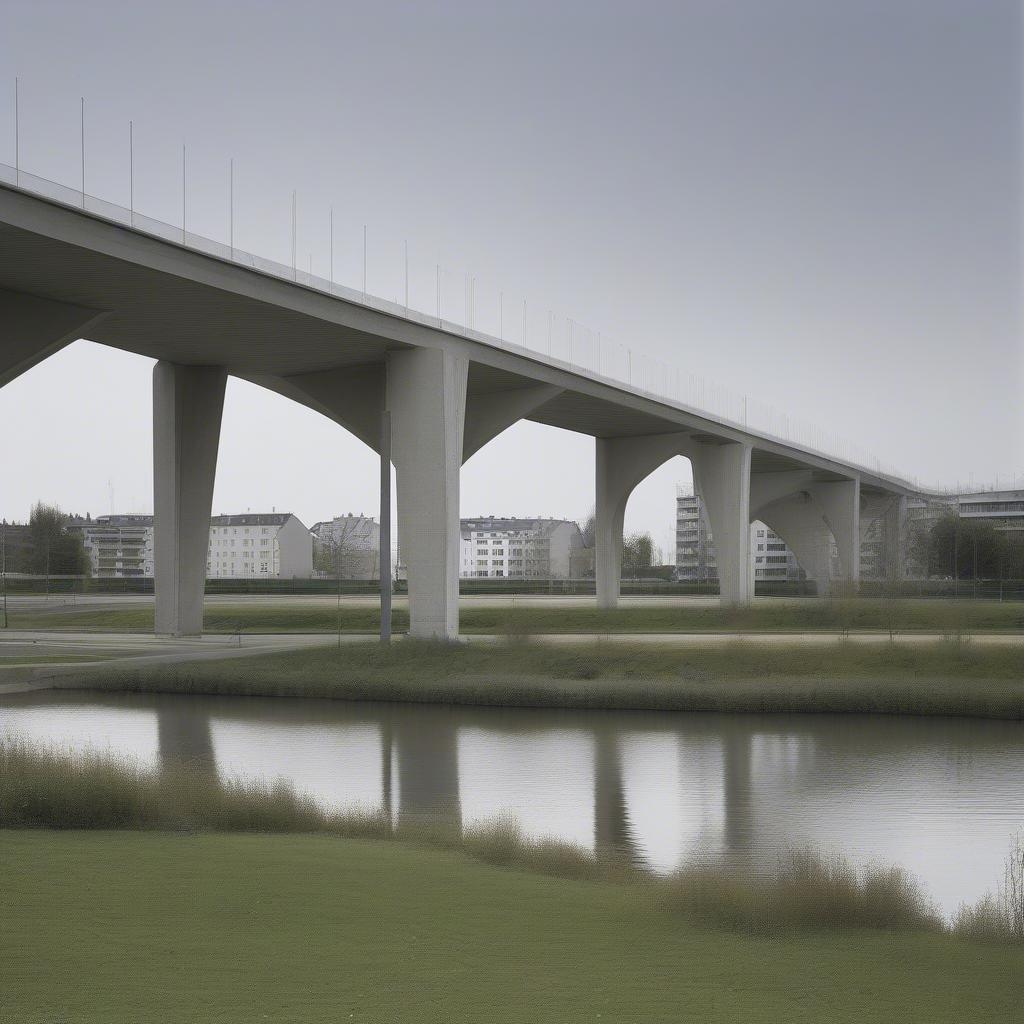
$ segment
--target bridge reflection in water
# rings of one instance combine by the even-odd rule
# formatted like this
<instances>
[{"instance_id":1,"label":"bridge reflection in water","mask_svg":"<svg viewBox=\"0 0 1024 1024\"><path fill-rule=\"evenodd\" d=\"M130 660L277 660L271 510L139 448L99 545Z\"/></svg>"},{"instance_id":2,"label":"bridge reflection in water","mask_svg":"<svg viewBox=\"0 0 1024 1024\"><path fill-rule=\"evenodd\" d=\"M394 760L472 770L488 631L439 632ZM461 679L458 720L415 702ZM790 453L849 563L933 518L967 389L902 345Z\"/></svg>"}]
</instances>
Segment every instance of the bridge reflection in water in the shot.
<instances>
[{"instance_id":1,"label":"bridge reflection in water","mask_svg":"<svg viewBox=\"0 0 1024 1024\"><path fill-rule=\"evenodd\" d=\"M290 703L196 698L186 702L172 698L155 700L159 763L168 770L184 765L217 773L286 778L332 807L369 806L383 809L397 824L448 823L456 826L509 813L536 834L557 835L560 817L569 827L567 838L598 851L625 854L635 863L645 864L644 844L631 820L624 768L629 755L643 757L645 752L622 742L632 732L618 719L596 714L583 728L577 720L570 731L533 714L524 719L516 712L428 706L317 704L310 714ZM719 830L717 837L702 834L680 837L683 845L739 852L749 847L750 809L751 733L726 736L718 760L724 813L702 822ZM325 728L332 730L335 775L314 748ZM511 750L525 745L539 779L523 779L523 759ZM665 732L664 721L647 721L628 722L639 731ZM553 731L559 741L545 752L537 750L537 738ZM683 743L674 758L680 771L687 770L687 745ZM311 776L303 770L311 753L323 770ZM469 789L473 813L464 817L461 790ZM376 753L366 750L366 727L373 729ZM562 806L563 816L543 812L548 801ZM548 819L548 831L529 828L537 818ZM581 818L593 822L587 836L579 827ZM715 784L701 772L701 788ZM460 739L467 764L460 766ZM225 750L218 759L218 735ZM346 745L347 736L365 740ZM303 740L295 731L311 733Z\"/></svg>"},{"instance_id":2,"label":"bridge reflection in water","mask_svg":"<svg viewBox=\"0 0 1024 1024\"><path fill-rule=\"evenodd\" d=\"M727 859L760 867L773 862L782 848L808 845L841 850L859 863L872 859L903 864L920 875L945 908L980 895L998 879L1010 837L1024 820L1024 727L1021 723L852 716L681 715L466 708L276 699L53 693L32 695L0 706L0 735L110 749L171 770L184 763L220 775L286 780L331 808L381 808L397 823L445 822L457 827L511 813L530 835L564 839L600 853L611 850L660 871L697 859Z\"/></svg>"}]
</instances>

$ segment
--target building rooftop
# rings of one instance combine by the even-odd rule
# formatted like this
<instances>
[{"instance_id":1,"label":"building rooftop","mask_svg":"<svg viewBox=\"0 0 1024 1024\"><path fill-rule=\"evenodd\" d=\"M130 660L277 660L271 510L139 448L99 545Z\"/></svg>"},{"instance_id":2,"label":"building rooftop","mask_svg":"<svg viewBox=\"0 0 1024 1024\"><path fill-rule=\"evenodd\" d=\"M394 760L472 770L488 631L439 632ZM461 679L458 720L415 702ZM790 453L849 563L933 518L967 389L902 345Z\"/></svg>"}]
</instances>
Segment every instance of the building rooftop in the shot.
<instances>
[{"instance_id":1,"label":"building rooftop","mask_svg":"<svg viewBox=\"0 0 1024 1024\"><path fill-rule=\"evenodd\" d=\"M293 517L292 513L250 513L234 515L217 515L211 517L211 526L280 526ZM92 520L77 518L69 521L69 526L75 528L100 527L126 527L153 526L154 516L150 514L111 514L99 516Z\"/></svg>"},{"instance_id":2,"label":"building rooftop","mask_svg":"<svg viewBox=\"0 0 1024 1024\"><path fill-rule=\"evenodd\" d=\"M460 519L461 533L462 538L467 540L473 532L494 532L507 533L520 532L547 535L564 524L579 529L578 523L571 520L539 518L494 517L475 517Z\"/></svg>"},{"instance_id":3,"label":"building rooftop","mask_svg":"<svg viewBox=\"0 0 1024 1024\"><path fill-rule=\"evenodd\" d=\"M77 517L68 521L68 527L77 529L92 528L135 527L153 526L154 516L150 514L111 514L98 516L94 519L85 519Z\"/></svg>"},{"instance_id":4,"label":"building rooftop","mask_svg":"<svg viewBox=\"0 0 1024 1024\"><path fill-rule=\"evenodd\" d=\"M310 528L310 532L317 534L322 531L340 524L350 525L365 524L376 526L378 525L375 517L349 513L323 521L319 521Z\"/></svg>"},{"instance_id":5,"label":"building rooftop","mask_svg":"<svg viewBox=\"0 0 1024 1024\"><path fill-rule=\"evenodd\" d=\"M211 526L280 526L293 517L293 513L251 513L232 515L217 515L211 517Z\"/></svg>"}]
</instances>

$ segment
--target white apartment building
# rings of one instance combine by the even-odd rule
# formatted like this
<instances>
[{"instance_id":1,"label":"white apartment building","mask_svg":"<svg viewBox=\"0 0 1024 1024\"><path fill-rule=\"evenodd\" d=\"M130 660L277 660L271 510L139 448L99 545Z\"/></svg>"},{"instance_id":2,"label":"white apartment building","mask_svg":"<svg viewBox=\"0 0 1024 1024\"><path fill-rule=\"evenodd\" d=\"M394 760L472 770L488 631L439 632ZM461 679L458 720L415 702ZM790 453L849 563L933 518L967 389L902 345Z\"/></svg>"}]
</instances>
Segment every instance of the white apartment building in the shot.
<instances>
[{"instance_id":1,"label":"white apartment building","mask_svg":"<svg viewBox=\"0 0 1024 1024\"><path fill-rule=\"evenodd\" d=\"M719 579L713 540L701 498L697 494L677 492L676 517L676 577L685 581L711 581ZM751 526L751 556L755 580L803 580L805 576L794 555L782 539L763 522L755 521Z\"/></svg>"},{"instance_id":2,"label":"white apartment building","mask_svg":"<svg viewBox=\"0 0 1024 1024\"><path fill-rule=\"evenodd\" d=\"M290 513L264 513L212 517L207 564L207 578L309 578L312 573L312 536L300 521ZM82 531L84 545L92 564L93 576L104 578L153 577L153 515L107 515L91 520L77 520L69 525Z\"/></svg>"},{"instance_id":3,"label":"white apartment building","mask_svg":"<svg viewBox=\"0 0 1024 1024\"><path fill-rule=\"evenodd\" d=\"M313 561L318 574L332 578L353 579L375 579L379 573L380 525L375 518L349 514L331 520L318 522L310 529L313 539Z\"/></svg>"},{"instance_id":4,"label":"white apartment building","mask_svg":"<svg viewBox=\"0 0 1024 1024\"><path fill-rule=\"evenodd\" d=\"M207 578L248 578L309 579L312 574L312 537L309 530L292 514L273 512L212 517L207 565Z\"/></svg>"},{"instance_id":5,"label":"white apartment building","mask_svg":"<svg viewBox=\"0 0 1024 1024\"><path fill-rule=\"evenodd\" d=\"M574 555L584 547L582 533L577 523L565 520L482 517L461 520L460 559L460 577L535 578L546 579L571 577Z\"/></svg>"}]
</instances>

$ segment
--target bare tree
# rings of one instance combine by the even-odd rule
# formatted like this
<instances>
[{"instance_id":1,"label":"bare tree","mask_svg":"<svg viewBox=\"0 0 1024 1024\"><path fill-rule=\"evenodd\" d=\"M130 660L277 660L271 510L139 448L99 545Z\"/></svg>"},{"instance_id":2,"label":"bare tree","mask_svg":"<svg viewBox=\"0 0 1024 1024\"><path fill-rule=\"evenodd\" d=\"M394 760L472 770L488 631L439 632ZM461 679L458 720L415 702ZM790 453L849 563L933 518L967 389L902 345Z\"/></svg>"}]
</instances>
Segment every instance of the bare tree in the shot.
<instances>
[{"instance_id":1,"label":"bare tree","mask_svg":"<svg viewBox=\"0 0 1024 1024\"><path fill-rule=\"evenodd\" d=\"M317 535L314 553L314 569L327 575L339 578L358 578L364 574L373 579L379 573L380 557L379 546L367 545L366 526L369 521L360 516L343 516L323 525Z\"/></svg>"}]
</instances>

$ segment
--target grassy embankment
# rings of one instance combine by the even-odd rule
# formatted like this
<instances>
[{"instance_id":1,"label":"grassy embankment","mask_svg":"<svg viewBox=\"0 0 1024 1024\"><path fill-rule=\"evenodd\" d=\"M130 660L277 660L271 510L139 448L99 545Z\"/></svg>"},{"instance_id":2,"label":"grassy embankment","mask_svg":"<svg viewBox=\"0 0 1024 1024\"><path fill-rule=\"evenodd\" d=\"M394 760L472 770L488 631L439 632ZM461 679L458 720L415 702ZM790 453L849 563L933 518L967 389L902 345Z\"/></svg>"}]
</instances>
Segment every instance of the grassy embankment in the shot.
<instances>
[{"instance_id":1,"label":"grassy embankment","mask_svg":"<svg viewBox=\"0 0 1024 1024\"><path fill-rule=\"evenodd\" d=\"M681 602L675 605L628 606L614 610L568 605L478 606L465 601L461 611L461 628L464 633L507 634L597 632L803 631L828 630L936 631L945 633L1024 630L1024 603L975 601L850 599L826 601L777 599L760 601L745 609ZM343 605L340 611L328 601L298 598L273 601L207 602L204 629L212 633L338 632L373 632L379 628L379 611L372 603ZM11 629L103 630L116 632L153 631L152 606L55 605L49 608L29 607L10 610ZM400 632L409 626L406 608L396 607L393 627Z\"/></svg>"},{"instance_id":2,"label":"grassy embankment","mask_svg":"<svg viewBox=\"0 0 1024 1024\"><path fill-rule=\"evenodd\" d=\"M734 712L842 712L965 715L1024 720L1024 648L980 645L954 640L917 645L840 643L828 647L739 642L712 648L680 649L653 644L593 643L561 647L516 640L507 643L451 645L406 641L383 648L373 644L318 648L237 659L140 666L127 661L89 672L89 685L99 689L153 692L281 696L507 706Z\"/></svg>"},{"instance_id":3,"label":"grassy embankment","mask_svg":"<svg viewBox=\"0 0 1024 1024\"><path fill-rule=\"evenodd\" d=\"M561 843L527 842L509 822L458 832L396 829L378 814L330 814L287 789L218 781L191 773L166 776L98 756L71 758L8 744L0 756L0 851L6 882L0 893L0 961L5 965L1 1018L22 1022L192 1019L325 1021L338 1019L401 1020L662 1020L921 1021L1008 1020L1020 1009L1020 952L1006 931L983 943L952 933L936 920L912 880L896 868L856 872L841 862L793 855L772 876L757 879L707 870L658 879ZM975 911L973 935L994 918L992 908ZM50 832L44 826L148 831ZM203 835L204 829L265 834Z\"/></svg>"}]
</instances>

